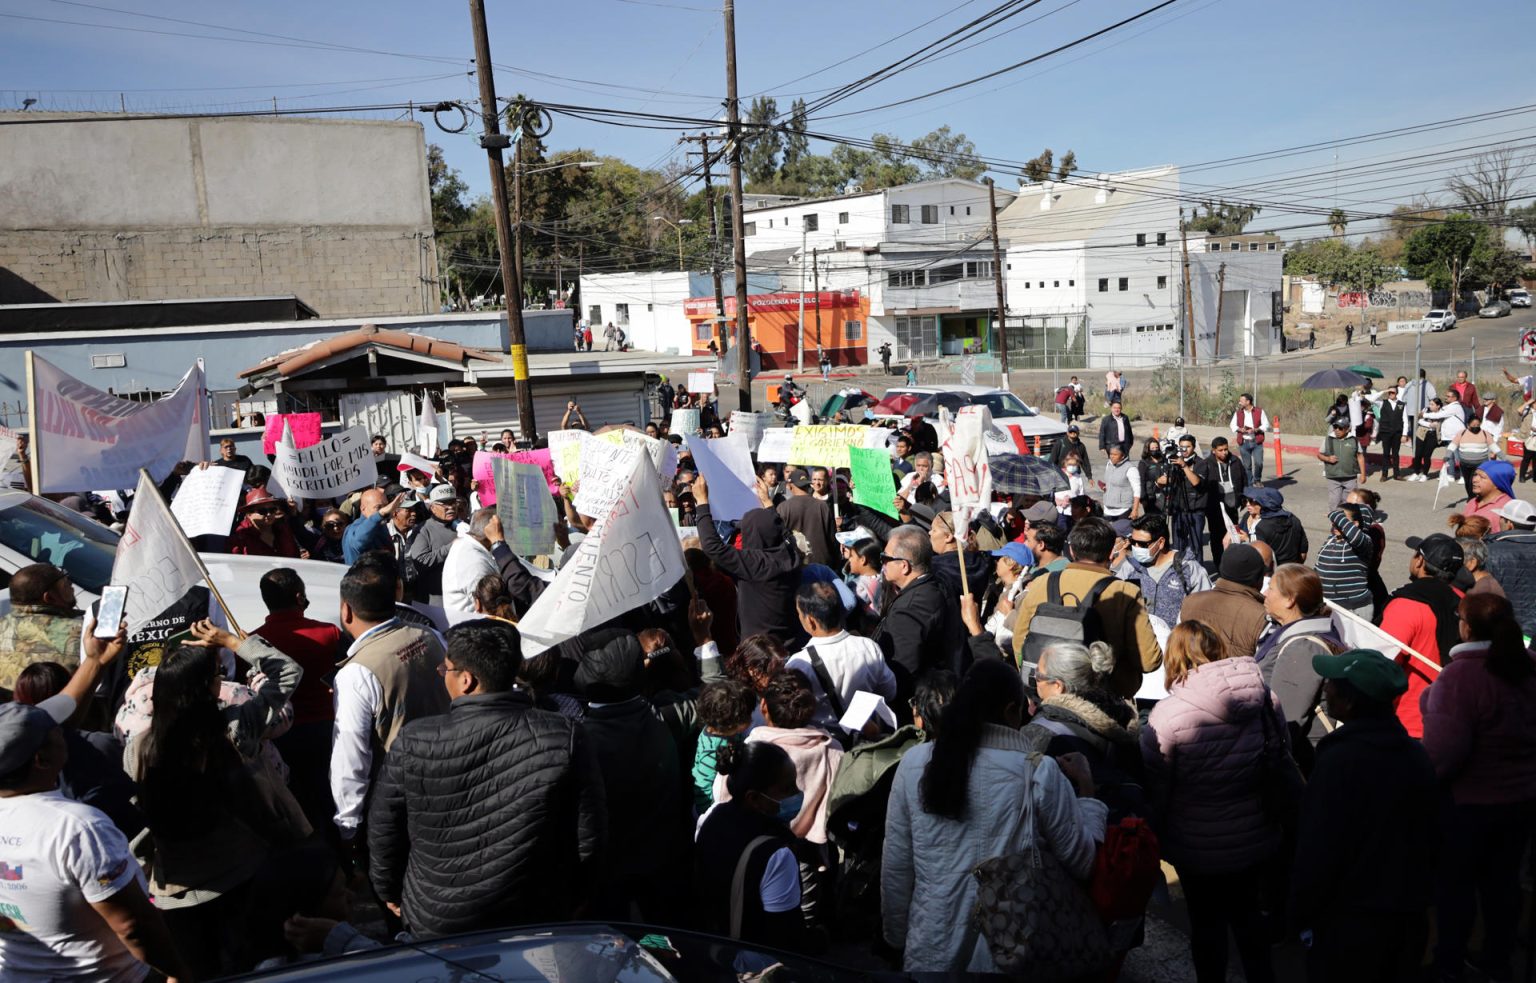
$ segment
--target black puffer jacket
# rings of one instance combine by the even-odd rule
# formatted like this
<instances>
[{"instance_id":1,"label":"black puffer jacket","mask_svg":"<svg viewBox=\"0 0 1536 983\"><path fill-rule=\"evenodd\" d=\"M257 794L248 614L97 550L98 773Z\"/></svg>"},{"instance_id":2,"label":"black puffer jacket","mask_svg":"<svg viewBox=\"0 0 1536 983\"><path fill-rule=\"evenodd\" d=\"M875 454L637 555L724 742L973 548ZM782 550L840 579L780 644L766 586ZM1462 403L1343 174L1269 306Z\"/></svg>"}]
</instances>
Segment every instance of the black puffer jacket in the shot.
<instances>
[{"instance_id":1,"label":"black puffer jacket","mask_svg":"<svg viewBox=\"0 0 1536 983\"><path fill-rule=\"evenodd\" d=\"M930 669L943 669L962 674L968 666L970 656L959 614L958 601L943 581L930 573L921 576L896 592L873 636L898 682L898 705L904 704L914 691L917 677Z\"/></svg>"},{"instance_id":2,"label":"black puffer jacket","mask_svg":"<svg viewBox=\"0 0 1536 983\"><path fill-rule=\"evenodd\" d=\"M744 639L753 634L769 633L787 645L804 638L795 609L795 595L801 583L801 556L788 540L780 517L773 509L756 509L746 513L740 524L742 549L734 549L720 539L707 504L697 509L697 524L701 548L717 568L734 579L744 599L750 595L751 603L739 603L737 611L739 637Z\"/></svg>"},{"instance_id":3,"label":"black puffer jacket","mask_svg":"<svg viewBox=\"0 0 1536 983\"><path fill-rule=\"evenodd\" d=\"M605 842L607 819L601 778L580 727L564 716L535 709L526 691L464 696L452 702L447 714L419 719L402 728L377 780L368 818L371 881L381 900L403 904L405 921L415 934L434 936L505 925L570 919L575 905L589 898Z\"/></svg>"}]
</instances>

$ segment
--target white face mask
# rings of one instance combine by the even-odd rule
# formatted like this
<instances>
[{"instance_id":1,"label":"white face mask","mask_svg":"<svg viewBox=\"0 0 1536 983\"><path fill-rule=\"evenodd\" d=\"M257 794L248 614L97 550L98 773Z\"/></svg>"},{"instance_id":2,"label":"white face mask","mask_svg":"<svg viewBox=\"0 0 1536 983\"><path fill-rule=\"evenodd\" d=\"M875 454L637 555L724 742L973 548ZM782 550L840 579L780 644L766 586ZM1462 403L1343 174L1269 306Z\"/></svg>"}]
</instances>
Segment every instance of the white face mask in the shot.
<instances>
[{"instance_id":1,"label":"white face mask","mask_svg":"<svg viewBox=\"0 0 1536 983\"><path fill-rule=\"evenodd\" d=\"M1153 558L1152 550L1149 546L1132 545L1131 550L1131 556L1138 562L1145 565L1151 562Z\"/></svg>"},{"instance_id":2,"label":"white face mask","mask_svg":"<svg viewBox=\"0 0 1536 983\"><path fill-rule=\"evenodd\" d=\"M1075 465L1070 465L1066 467L1066 472L1071 475L1075 475L1079 474L1080 470L1079 466Z\"/></svg>"}]
</instances>

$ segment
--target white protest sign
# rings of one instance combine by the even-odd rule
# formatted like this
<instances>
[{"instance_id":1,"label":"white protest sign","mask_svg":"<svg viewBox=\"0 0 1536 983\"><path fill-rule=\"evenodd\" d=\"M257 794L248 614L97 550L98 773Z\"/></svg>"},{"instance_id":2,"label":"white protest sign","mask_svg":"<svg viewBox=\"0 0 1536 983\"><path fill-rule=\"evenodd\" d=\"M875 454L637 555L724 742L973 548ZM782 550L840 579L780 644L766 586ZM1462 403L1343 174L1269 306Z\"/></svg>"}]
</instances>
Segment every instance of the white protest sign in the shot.
<instances>
[{"instance_id":1,"label":"white protest sign","mask_svg":"<svg viewBox=\"0 0 1536 983\"><path fill-rule=\"evenodd\" d=\"M802 400L791 407L790 412L801 425L808 426L812 425L813 416L813 412L808 402Z\"/></svg>"},{"instance_id":2,"label":"white protest sign","mask_svg":"<svg viewBox=\"0 0 1536 983\"><path fill-rule=\"evenodd\" d=\"M283 439L277 444L271 480L283 489L285 497L300 499L321 499L334 497L374 485L377 479L377 469L372 455L369 431L358 425L304 449L293 448L290 431L285 428Z\"/></svg>"},{"instance_id":3,"label":"white protest sign","mask_svg":"<svg viewBox=\"0 0 1536 983\"><path fill-rule=\"evenodd\" d=\"M736 410L732 412L729 421L729 429L732 434L741 434L750 452L757 453L764 432L772 421L771 414L767 413Z\"/></svg>"},{"instance_id":4,"label":"white protest sign","mask_svg":"<svg viewBox=\"0 0 1536 983\"><path fill-rule=\"evenodd\" d=\"M5 427L0 427L0 487L25 487L26 480L18 453L19 445L19 434Z\"/></svg>"},{"instance_id":5,"label":"white protest sign","mask_svg":"<svg viewBox=\"0 0 1536 983\"><path fill-rule=\"evenodd\" d=\"M125 615L129 637L133 636L179 604L192 589L204 582L203 574L194 557L192 548L148 476L141 473L132 507L115 555L110 583L129 587ZM244 473L237 470L219 468L239 476Z\"/></svg>"},{"instance_id":6,"label":"white protest sign","mask_svg":"<svg viewBox=\"0 0 1536 983\"><path fill-rule=\"evenodd\" d=\"M554 552L556 545L554 527L558 514L542 469L536 465L495 457L491 463L497 499L496 507L504 538L515 555L530 556Z\"/></svg>"},{"instance_id":7,"label":"white protest sign","mask_svg":"<svg viewBox=\"0 0 1536 983\"><path fill-rule=\"evenodd\" d=\"M631 472L613 480L620 487L609 514L585 537L548 587L519 622L524 658L531 657L594 626L658 598L686 575L681 543L662 501L658 477L645 455L630 452Z\"/></svg>"},{"instance_id":8,"label":"white protest sign","mask_svg":"<svg viewBox=\"0 0 1536 983\"><path fill-rule=\"evenodd\" d=\"M208 452L206 390L202 365L193 365L170 395L152 402L129 401L86 385L40 357L32 356L32 377L36 412L30 444L40 479L36 493L125 488L136 485L139 468L147 469L154 480L163 481L181 460L205 460Z\"/></svg>"},{"instance_id":9,"label":"white protest sign","mask_svg":"<svg viewBox=\"0 0 1536 983\"><path fill-rule=\"evenodd\" d=\"M683 446L690 446L690 439L696 439L700 429L700 411L696 408L674 409L669 426L669 432L677 434L682 438Z\"/></svg>"},{"instance_id":10,"label":"white protest sign","mask_svg":"<svg viewBox=\"0 0 1536 983\"><path fill-rule=\"evenodd\" d=\"M763 432L757 451L758 461L766 463L784 463L788 461L793 440L793 428L767 428Z\"/></svg>"},{"instance_id":11,"label":"white protest sign","mask_svg":"<svg viewBox=\"0 0 1536 983\"><path fill-rule=\"evenodd\" d=\"M221 536L229 534L234 514L240 500L246 474L242 469L211 466L203 469L194 469L184 478L171 503L171 510L186 536L214 535Z\"/></svg>"},{"instance_id":12,"label":"white protest sign","mask_svg":"<svg viewBox=\"0 0 1536 983\"><path fill-rule=\"evenodd\" d=\"M990 412L985 406L968 406L962 408L954 419L952 431L943 444L945 475L952 506L957 510L973 511L987 506L991 502L992 486L989 460L985 436L992 426Z\"/></svg>"},{"instance_id":13,"label":"white protest sign","mask_svg":"<svg viewBox=\"0 0 1536 983\"><path fill-rule=\"evenodd\" d=\"M641 447L649 454L653 466L662 482L669 481L674 477L677 469L677 448L668 441L663 441L649 436L637 430L625 427L606 431L594 437L594 440L617 445L631 445Z\"/></svg>"},{"instance_id":14,"label":"white protest sign","mask_svg":"<svg viewBox=\"0 0 1536 983\"><path fill-rule=\"evenodd\" d=\"M715 390L715 373L711 371L689 371L687 378L687 391L691 394L701 394L712 395Z\"/></svg>"},{"instance_id":15,"label":"white protest sign","mask_svg":"<svg viewBox=\"0 0 1536 983\"><path fill-rule=\"evenodd\" d=\"M692 445L692 453L697 468L707 483L709 503L712 517L722 521L739 521L747 512L761 507L753 485L748 483L754 475L754 469L743 438L734 433L726 437L715 439L696 438Z\"/></svg>"},{"instance_id":16,"label":"white protest sign","mask_svg":"<svg viewBox=\"0 0 1536 983\"><path fill-rule=\"evenodd\" d=\"M624 490L624 483L634 467L634 458L646 456L642 447L637 444L618 444L596 439L585 443L581 449L580 468L581 478L577 486L573 504L578 513L600 520L605 517Z\"/></svg>"},{"instance_id":17,"label":"white protest sign","mask_svg":"<svg viewBox=\"0 0 1536 983\"><path fill-rule=\"evenodd\" d=\"M557 476L566 484L575 484L580 477L580 462L582 447L593 436L586 430L558 430L548 433L548 446Z\"/></svg>"},{"instance_id":18,"label":"white protest sign","mask_svg":"<svg viewBox=\"0 0 1536 983\"><path fill-rule=\"evenodd\" d=\"M871 426L867 428L864 442L862 446L868 449L878 449L883 450L889 448L896 434L895 430L887 428Z\"/></svg>"},{"instance_id":19,"label":"white protest sign","mask_svg":"<svg viewBox=\"0 0 1536 983\"><path fill-rule=\"evenodd\" d=\"M402 473L412 470L417 470L429 476L434 476L437 468L436 462L409 452L403 452L396 470Z\"/></svg>"}]
</instances>

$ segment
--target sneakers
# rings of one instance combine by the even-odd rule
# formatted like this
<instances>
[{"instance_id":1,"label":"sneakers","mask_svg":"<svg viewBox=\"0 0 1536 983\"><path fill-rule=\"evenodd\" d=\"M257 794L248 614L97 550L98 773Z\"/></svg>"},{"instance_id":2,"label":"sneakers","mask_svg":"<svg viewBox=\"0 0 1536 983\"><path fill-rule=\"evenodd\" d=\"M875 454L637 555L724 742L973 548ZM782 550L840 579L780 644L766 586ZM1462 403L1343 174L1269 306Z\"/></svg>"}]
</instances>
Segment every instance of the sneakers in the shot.
<instances>
[{"instance_id":1,"label":"sneakers","mask_svg":"<svg viewBox=\"0 0 1536 983\"><path fill-rule=\"evenodd\" d=\"M1423 482L1428 480L1427 475L1421 474L1413 474L1406 478L1407 481L1418 482Z\"/></svg>"}]
</instances>

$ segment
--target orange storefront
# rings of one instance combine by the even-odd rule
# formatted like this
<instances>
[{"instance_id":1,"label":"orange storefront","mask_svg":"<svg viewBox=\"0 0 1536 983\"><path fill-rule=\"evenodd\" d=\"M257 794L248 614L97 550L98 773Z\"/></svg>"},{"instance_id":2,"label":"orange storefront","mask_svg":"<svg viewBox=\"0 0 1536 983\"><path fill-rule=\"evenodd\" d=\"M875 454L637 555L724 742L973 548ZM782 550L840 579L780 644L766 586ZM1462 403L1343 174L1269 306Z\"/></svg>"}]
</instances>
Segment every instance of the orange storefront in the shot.
<instances>
[{"instance_id":1,"label":"orange storefront","mask_svg":"<svg viewBox=\"0 0 1536 983\"><path fill-rule=\"evenodd\" d=\"M805 311L804 363L809 370L816 365L818 348L825 350L834 366L864 365L869 361L866 337L869 301L856 290L804 293ZM801 294L796 291L749 295L747 299L748 325L752 340L757 344L761 359L761 371L793 370L797 362ZM714 297L689 298L685 303L685 315L693 326L693 355L707 355L713 327L711 320L715 312ZM725 316L730 319L728 330L734 331L736 311L735 297L727 294ZM819 297L820 328L818 333L816 312Z\"/></svg>"}]
</instances>

